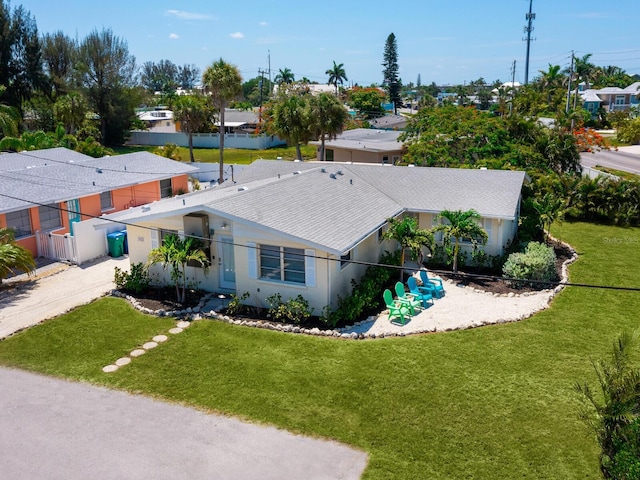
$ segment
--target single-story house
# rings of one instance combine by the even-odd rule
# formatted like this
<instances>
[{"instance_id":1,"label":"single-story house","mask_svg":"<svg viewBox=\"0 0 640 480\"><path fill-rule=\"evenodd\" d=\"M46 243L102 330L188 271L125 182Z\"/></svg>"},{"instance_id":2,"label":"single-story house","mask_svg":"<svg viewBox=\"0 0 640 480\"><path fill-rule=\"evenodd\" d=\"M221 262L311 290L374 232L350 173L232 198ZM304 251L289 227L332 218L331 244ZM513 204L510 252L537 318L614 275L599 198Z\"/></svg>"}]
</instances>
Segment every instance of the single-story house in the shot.
<instances>
[{"instance_id":1,"label":"single-story house","mask_svg":"<svg viewBox=\"0 0 640 480\"><path fill-rule=\"evenodd\" d=\"M225 133L247 133L252 134L256 133L260 125L260 117L258 112L250 110L225 109ZM216 119L215 125L219 128L220 124L219 119Z\"/></svg>"},{"instance_id":2,"label":"single-story house","mask_svg":"<svg viewBox=\"0 0 640 480\"><path fill-rule=\"evenodd\" d=\"M484 248L488 255L500 255L516 234L519 215L521 188L526 179L525 172L349 164L270 161L259 160L240 172L235 183L225 182L221 186L171 198L103 217L105 228L114 222L127 227L130 263L146 262L150 251L160 245L165 234L192 235L203 240L211 265L207 276L202 268L187 267L188 282L209 291L243 294L249 291L251 304L265 306L265 298L279 292L284 300L302 295L318 315L327 304L335 308L339 297L350 294L352 279L359 280L367 266L359 262L377 262L384 251L397 249L396 243L380 240L389 218L407 215L417 217L420 228L432 228L442 210L475 209L480 213L482 226L488 232L488 241ZM156 265L151 272L170 283L169 274Z\"/></svg>"},{"instance_id":3,"label":"single-story house","mask_svg":"<svg viewBox=\"0 0 640 480\"><path fill-rule=\"evenodd\" d=\"M163 109L153 109L155 110L142 111L137 113L138 119L144 122L149 132L177 132L177 127L173 117L173 113L171 110Z\"/></svg>"},{"instance_id":4,"label":"single-story house","mask_svg":"<svg viewBox=\"0 0 640 480\"><path fill-rule=\"evenodd\" d=\"M385 164L396 164L402 161L403 155L407 152L404 144L398 140L402 132L390 130L360 128L345 131L334 139L325 140L325 159L320 159L320 141L313 141L308 143L318 146L317 153L317 160L343 162Z\"/></svg>"},{"instance_id":5,"label":"single-story house","mask_svg":"<svg viewBox=\"0 0 640 480\"><path fill-rule=\"evenodd\" d=\"M188 192L188 174L198 170L194 167L146 152L139 152L96 159L64 148L0 154L0 226L15 229L18 244L26 248L35 256L46 256L43 251L47 246L40 241L36 233L74 236L74 223L109 212L114 212L149 203L170 196L176 192Z\"/></svg>"}]
</instances>

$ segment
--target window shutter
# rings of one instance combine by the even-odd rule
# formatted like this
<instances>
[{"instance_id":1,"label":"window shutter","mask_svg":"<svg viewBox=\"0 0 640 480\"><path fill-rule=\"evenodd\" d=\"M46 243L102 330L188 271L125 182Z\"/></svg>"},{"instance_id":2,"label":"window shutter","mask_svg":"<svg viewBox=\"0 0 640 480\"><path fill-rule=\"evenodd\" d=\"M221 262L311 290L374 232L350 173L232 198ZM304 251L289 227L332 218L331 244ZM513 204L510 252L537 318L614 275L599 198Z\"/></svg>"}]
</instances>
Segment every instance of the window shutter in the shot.
<instances>
[{"instance_id":1,"label":"window shutter","mask_svg":"<svg viewBox=\"0 0 640 480\"><path fill-rule=\"evenodd\" d=\"M316 267L315 250L305 249L305 280L306 286L311 287L316 287Z\"/></svg>"},{"instance_id":2,"label":"window shutter","mask_svg":"<svg viewBox=\"0 0 640 480\"><path fill-rule=\"evenodd\" d=\"M247 242L248 260L248 277L252 279L258 279L257 264L257 247L256 243L252 242Z\"/></svg>"},{"instance_id":3,"label":"window shutter","mask_svg":"<svg viewBox=\"0 0 640 480\"><path fill-rule=\"evenodd\" d=\"M152 229L151 232L151 248L152 250L158 248L160 244L160 233L158 229Z\"/></svg>"}]
</instances>

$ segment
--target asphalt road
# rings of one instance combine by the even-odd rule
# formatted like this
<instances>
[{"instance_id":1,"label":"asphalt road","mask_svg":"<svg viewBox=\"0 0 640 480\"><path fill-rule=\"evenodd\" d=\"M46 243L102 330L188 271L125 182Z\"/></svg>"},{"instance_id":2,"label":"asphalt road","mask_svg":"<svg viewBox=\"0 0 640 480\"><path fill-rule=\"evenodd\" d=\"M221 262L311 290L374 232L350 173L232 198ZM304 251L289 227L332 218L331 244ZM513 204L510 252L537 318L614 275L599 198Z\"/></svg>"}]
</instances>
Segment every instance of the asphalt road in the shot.
<instances>
[{"instance_id":1,"label":"asphalt road","mask_svg":"<svg viewBox=\"0 0 640 480\"><path fill-rule=\"evenodd\" d=\"M83 480L90 479L109 480L138 479L171 480L332 479L359 479L366 465L366 454L336 443L294 435L278 429L244 423L235 419L206 413L137 396L78 383L73 383L16 370L0 368L0 478L8 480Z\"/></svg>"},{"instance_id":2,"label":"asphalt road","mask_svg":"<svg viewBox=\"0 0 640 480\"><path fill-rule=\"evenodd\" d=\"M609 150L605 150L593 153L581 153L581 165L594 168L597 166L607 167L640 175L640 147L635 146L633 147L622 147L617 151Z\"/></svg>"}]
</instances>

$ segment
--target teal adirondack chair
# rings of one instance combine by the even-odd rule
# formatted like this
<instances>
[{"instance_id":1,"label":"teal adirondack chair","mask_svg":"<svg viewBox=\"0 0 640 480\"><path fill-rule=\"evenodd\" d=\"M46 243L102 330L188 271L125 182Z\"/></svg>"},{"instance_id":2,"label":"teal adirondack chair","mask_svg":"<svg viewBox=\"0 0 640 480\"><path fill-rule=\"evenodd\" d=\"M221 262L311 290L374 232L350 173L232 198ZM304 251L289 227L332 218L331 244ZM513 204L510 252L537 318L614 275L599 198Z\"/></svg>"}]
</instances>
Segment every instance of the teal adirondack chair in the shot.
<instances>
[{"instance_id":1,"label":"teal adirondack chair","mask_svg":"<svg viewBox=\"0 0 640 480\"><path fill-rule=\"evenodd\" d=\"M444 296L445 292L443 284L442 279L435 277L428 277L427 271L423 270L420 270L419 274L424 287L430 288L429 285L433 286L433 294L436 298L440 298Z\"/></svg>"},{"instance_id":2,"label":"teal adirondack chair","mask_svg":"<svg viewBox=\"0 0 640 480\"><path fill-rule=\"evenodd\" d=\"M410 276L407 282L407 285L409 289L409 293L413 295L422 302L422 306L426 309L429 305L433 305L434 303L433 297L431 289L423 287L418 287L416 277Z\"/></svg>"},{"instance_id":3,"label":"teal adirondack chair","mask_svg":"<svg viewBox=\"0 0 640 480\"><path fill-rule=\"evenodd\" d=\"M395 290L397 298L400 302L408 306L412 315L415 313L415 308L422 308L422 302L413 295L409 293L406 293L404 285L402 282L397 282L395 286Z\"/></svg>"},{"instance_id":4,"label":"teal adirondack chair","mask_svg":"<svg viewBox=\"0 0 640 480\"><path fill-rule=\"evenodd\" d=\"M385 289L383 296L386 306L389 312L388 320L392 323L391 319L394 317L399 317L401 325L405 325L407 321L407 316L410 315L410 310L408 306L399 301L394 300L392 292L388 289Z\"/></svg>"}]
</instances>

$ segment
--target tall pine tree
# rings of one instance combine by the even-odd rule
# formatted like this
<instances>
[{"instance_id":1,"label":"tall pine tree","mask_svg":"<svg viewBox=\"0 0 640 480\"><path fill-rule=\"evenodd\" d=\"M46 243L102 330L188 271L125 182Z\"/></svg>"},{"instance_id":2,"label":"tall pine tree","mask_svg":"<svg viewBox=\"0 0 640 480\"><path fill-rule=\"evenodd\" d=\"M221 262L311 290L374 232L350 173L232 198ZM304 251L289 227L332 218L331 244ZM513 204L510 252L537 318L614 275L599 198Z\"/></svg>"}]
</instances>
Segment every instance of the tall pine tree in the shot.
<instances>
[{"instance_id":1,"label":"tall pine tree","mask_svg":"<svg viewBox=\"0 0 640 480\"><path fill-rule=\"evenodd\" d=\"M383 85L386 90L390 100L394 105L394 113L397 113L397 109L401 104L401 83L398 77L398 73L397 44L395 36L392 32L387 38L385 45L382 67L384 67L383 72Z\"/></svg>"}]
</instances>

